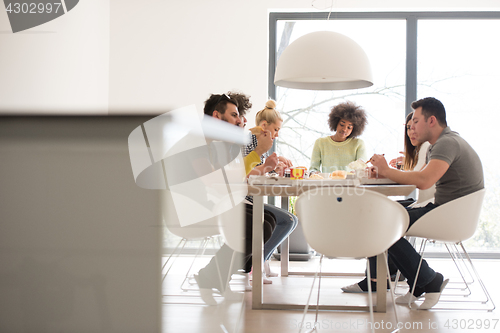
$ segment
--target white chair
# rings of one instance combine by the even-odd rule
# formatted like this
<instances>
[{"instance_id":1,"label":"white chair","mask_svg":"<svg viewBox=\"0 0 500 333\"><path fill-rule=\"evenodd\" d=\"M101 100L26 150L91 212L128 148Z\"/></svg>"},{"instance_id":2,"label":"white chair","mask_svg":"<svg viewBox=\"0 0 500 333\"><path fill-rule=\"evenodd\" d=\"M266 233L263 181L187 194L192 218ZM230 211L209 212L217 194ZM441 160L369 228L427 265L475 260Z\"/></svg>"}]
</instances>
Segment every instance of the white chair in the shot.
<instances>
[{"instance_id":1,"label":"white chair","mask_svg":"<svg viewBox=\"0 0 500 333\"><path fill-rule=\"evenodd\" d=\"M425 250L425 246L428 241L438 241L444 243L453 260L456 260L452 254L449 245L458 245L462 250L465 257L478 281L486 299L480 302L484 304L491 302L491 307L486 310L491 311L495 309L495 305L474 266L463 244L464 241L472 237L478 225L482 205L486 190L484 189L478 191L446 203L437 207L418 219L407 232L407 236L423 238L421 255ZM417 277L420 269L420 263L417 272ZM469 310L483 310L473 308ZM412 290L416 287L414 283ZM464 283L467 283L464 278Z\"/></svg>"},{"instance_id":2,"label":"white chair","mask_svg":"<svg viewBox=\"0 0 500 333\"><path fill-rule=\"evenodd\" d=\"M330 258L367 258L383 253L403 236L409 225L409 218L405 209L399 204L378 193L367 190L359 193L351 188L343 188L335 187L305 192L298 197L295 208L297 215L301 221L306 239L313 249L322 254L320 262L319 287L321 283L321 264L323 255ZM368 282L369 294L370 319L373 324L373 305L371 293L371 284ZM320 287L318 289L318 302L316 310L316 321L317 323ZM371 277L370 268L367 263L368 281ZM304 318L309 306L309 299L304 312ZM396 306L394 306L395 316L398 323ZM309 298L316 279L315 275ZM390 276L386 260L387 274Z\"/></svg>"},{"instance_id":3,"label":"white chair","mask_svg":"<svg viewBox=\"0 0 500 333\"><path fill-rule=\"evenodd\" d=\"M211 240L215 251L216 239L220 235L218 223L218 217L214 217L188 226L181 226L172 202L172 197L170 191L163 191L162 195L162 199L164 207L162 212L164 225L172 234L181 238L174 250L170 254L162 267L162 282L163 282L188 241L199 241L200 245L185 275L180 287L181 291L198 290L198 287L183 287L188 283L191 285L197 285L194 281L193 277L190 273L195 261L199 256L204 254L206 247ZM173 262L168 267L168 263L173 258ZM162 295L165 296L173 296L171 295ZM187 294L182 296L188 296Z\"/></svg>"}]
</instances>

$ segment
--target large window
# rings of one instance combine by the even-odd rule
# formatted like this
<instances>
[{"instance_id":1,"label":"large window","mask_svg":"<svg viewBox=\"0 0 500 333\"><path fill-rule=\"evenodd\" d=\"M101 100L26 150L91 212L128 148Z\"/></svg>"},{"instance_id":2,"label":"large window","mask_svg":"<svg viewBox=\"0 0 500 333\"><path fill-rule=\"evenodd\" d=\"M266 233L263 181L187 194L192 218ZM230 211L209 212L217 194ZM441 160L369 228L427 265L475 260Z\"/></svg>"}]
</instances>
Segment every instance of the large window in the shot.
<instances>
[{"instance_id":1,"label":"large window","mask_svg":"<svg viewBox=\"0 0 500 333\"><path fill-rule=\"evenodd\" d=\"M327 20L328 13L271 13L270 39L272 47L270 53L270 96L277 100L285 121L276 148L279 154L289 157L297 164L309 166L312 148L317 138L333 134L327 125L328 114L332 106L344 100L350 100L364 107L369 116L369 125L361 137L365 141L369 153L383 153L390 159L403 150L404 120L412 101L423 97L432 96L442 100L447 110L447 119L452 130L459 132L473 147L482 159L487 190L479 227L473 239L469 240L467 245L471 251L486 253L500 253L500 172L497 167L499 160L495 147L494 127L498 122L500 106L496 99L500 78L500 44L496 41L500 39L500 12L451 13L336 13L334 19ZM275 87L273 83L275 64L282 50L290 43L301 36L320 29L339 32L355 40L367 53L371 63L374 77L374 85L368 88L342 91L306 91Z\"/></svg>"},{"instance_id":2,"label":"large window","mask_svg":"<svg viewBox=\"0 0 500 333\"><path fill-rule=\"evenodd\" d=\"M277 147L280 154L290 157L295 163L309 167L310 159L314 143L317 138L332 135L328 125L328 115L332 106L348 100L364 107L368 115L369 125L361 137L365 142L369 156L375 153L384 153L389 157L396 157L403 148L403 141L405 89L405 21L401 20L355 20L344 20L340 21L300 21L294 24L289 43L302 36L313 31L324 30L336 31L350 37L361 45L371 61L375 83L372 87L365 89L338 91L307 91L277 87L276 96L279 107L283 114L284 121ZM285 21L278 21L278 36L282 35L293 24Z\"/></svg>"}]
</instances>

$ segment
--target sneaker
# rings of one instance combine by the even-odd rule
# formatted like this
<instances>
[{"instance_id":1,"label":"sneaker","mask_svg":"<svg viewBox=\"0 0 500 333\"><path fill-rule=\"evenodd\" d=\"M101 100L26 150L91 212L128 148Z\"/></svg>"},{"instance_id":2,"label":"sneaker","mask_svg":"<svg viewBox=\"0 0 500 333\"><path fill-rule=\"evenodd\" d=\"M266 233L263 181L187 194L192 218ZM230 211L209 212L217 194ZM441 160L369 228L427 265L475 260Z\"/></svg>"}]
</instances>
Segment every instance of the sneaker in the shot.
<instances>
[{"instance_id":1,"label":"sneaker","mask_svg":"<svg viewBox=\"0 0 500 333\"><path fill-rule=\"evenodd\" d=\"M426 292L424 302L417 308L420 310L426 310L430 309L438 303L440 297L442 292L445 288L447 284L449 281L449 279L445 279L442 283L440 288L438 292Z\"/></svg>"},{"instance_id":2,"label":"sneaker","mask_svg":"<svg viewBox=\"0 0 500 333\"><path fill-rule=\"evenodd\" d=\"M348 293L362 293L367 292L362 290L358 283L357 283L347 286L341 288L342 291Z\"/></svg>"},{"instance_id":3,"label":"sneaker","mask_svg":"<svg viewBox=\"0 0 500 333\"><path fill-rule=\"evenodd\" d=\"M264 271L266 276L269 277L276 277L279 275L276 273L272 272L270 268L270 264L269 261L265 261L264 264Z\"/></svg>"},{"instance_id":4,"label":"sneaker","mask_svg":"<svg viewBox=\"0 0 500 333\"><path fill-rule=\"evenodd\" d=\"M365 279L357 283L347 286L341 288L342 291L348 293L364 293L368 292L368 289L367 280L365 277ZM377 290L377 284L374 280L371 283L372 292L376 292ZM390 289L389 282L387 282L387 290L389 290Z\"/></svg>"},{"instance_id":5,"label":"sneaker","mask_svg":"<svg viewBox=\"0 0 500 333\"><path fill-rule=\"evenodd\" d=\"M417 300L423 297L423 295L416 297L409 291L404 296L400 296L395 299L395 303L397 304L401 304L405 305L412 304Z\"/></svg>"},{"instance_id":6,"label":"sneaker","mask_svg":"<svg viewBox=\"0 0 500 333\"><path fill-rule=\"evenodd\" d=\"M266 274L263 274L262 276L263 284L272 284L272 280L267 277ZM252 281L253 271L252 269L252 272L248 273L249 275L249 280Z\"/></svg>"},{"instance_id":7,"label":"sneaker","mask_svg":"<svg viewBox=\"0 0 500 333\"><path fill-rule=\"evenodd\" d=\"M251 282L250 284L251 278L250 273L245 273L244 276L245 276L244 283L244 287L245 291L252 291L252 287Z\"/></svg>"}]
</instances>

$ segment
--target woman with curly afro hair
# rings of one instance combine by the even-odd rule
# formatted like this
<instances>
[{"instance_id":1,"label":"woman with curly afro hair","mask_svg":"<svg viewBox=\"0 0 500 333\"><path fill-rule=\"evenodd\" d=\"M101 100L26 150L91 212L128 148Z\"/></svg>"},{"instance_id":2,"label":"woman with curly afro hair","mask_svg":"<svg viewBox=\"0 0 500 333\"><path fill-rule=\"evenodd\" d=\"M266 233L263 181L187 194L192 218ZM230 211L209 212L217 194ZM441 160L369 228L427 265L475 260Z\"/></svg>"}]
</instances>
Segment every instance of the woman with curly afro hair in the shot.
<instances>
[{"instance_id":1,"label":"woman with curly afro hair","mask_svg":"<svg viewBox=\"0 0 500 333\"><path fill-rule=\"evenodd\" d=\"M329 126L331 130L335 132L333 135L317 139L314 146L311 159L310 171L320 171L324 173L329 173L336 170L347 170L347 165L351 162L361 159L365 161L367 157L364 141L358 138L363 132L367 123L367 117L364 109L352 102L348 101L339 104L333 107L329 115Z\"/></svg>"}]
</instances>

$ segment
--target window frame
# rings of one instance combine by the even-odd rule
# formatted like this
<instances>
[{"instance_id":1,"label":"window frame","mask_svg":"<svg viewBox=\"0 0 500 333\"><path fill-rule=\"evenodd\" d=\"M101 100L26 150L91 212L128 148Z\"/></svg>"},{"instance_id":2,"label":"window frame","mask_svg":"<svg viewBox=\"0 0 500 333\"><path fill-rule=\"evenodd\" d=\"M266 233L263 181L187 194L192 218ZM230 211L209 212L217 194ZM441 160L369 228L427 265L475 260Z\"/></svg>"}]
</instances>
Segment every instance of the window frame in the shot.
<instances>
[{"instance_id":1,"label":"window frame","mask_svg":"<svg viewBox=\"0 0 500 333\"><path fill-rule=\"evenodd\" d=\"M277 60L277 43L278 41L277 30L278 21L329 20L346 20L406 20L406 66L405 99L405 116L412 112L411 103L417 99L417 42L418 22L422 20L464 20L468 19L473 20L477 20L500 19L500 11L444 11L442 12L337 12L331 15L327 12L273 12L269 13L269 52L268 85L268 96L276 101L276 87L274 84L274 77ZM495 252L476 252L470 253L471 258L490 259L500 259L500 251ZM444 258L448 258L448 253L428 252L425 257ZM274 203L274 198L269 198L271 203Z\"/></svg>"}]
</instances>

